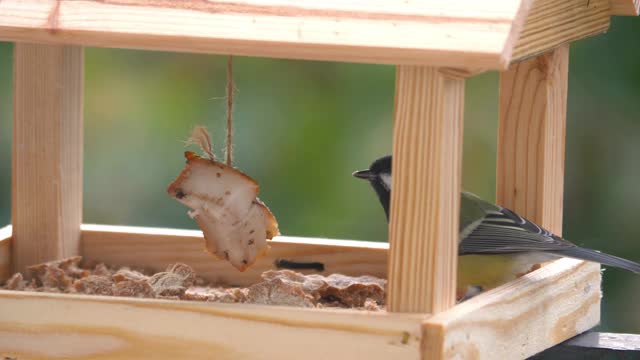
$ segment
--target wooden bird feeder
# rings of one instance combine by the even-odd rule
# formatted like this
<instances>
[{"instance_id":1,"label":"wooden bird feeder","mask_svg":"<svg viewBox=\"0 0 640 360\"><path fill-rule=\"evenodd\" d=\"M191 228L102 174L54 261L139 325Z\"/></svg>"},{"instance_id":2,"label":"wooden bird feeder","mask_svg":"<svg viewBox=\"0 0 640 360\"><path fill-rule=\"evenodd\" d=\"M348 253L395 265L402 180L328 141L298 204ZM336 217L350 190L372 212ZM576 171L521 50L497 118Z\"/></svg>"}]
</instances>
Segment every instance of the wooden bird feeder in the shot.
<instances>
[{"instance_id":1,"label":"wooden bird feeder","mask_svg":"<svg viewBox=\"0 0 640 360\"><path fill-rule=\"evenodd\" d=\"M387 312L314 309L4 291L0 292L0 355L21 358L64 358L244 359L523 359L594 327L600 320L600 265L565 258L454 307L465 78L488 70L501 70L500 83L497 202L560 234L562 225L563 176L569 42L607 31L612 15L639 15L639 0L433 0L411 1L387 0L235 0L146 1L142 0L1 0L0 5L0 40L15 42L12 205L12 225L0 230L0 281L32 264L75 255L109 264L162 268L175 261L185 262L206 278L244 285L257 281L261 272L271 268L276 258L325 263L325 273L366 274L388 278ZM83 88L83 46L126 48L397 65L393 143L394 175L389 244L282 237L272 240L272 252L243 274L202 252L201 232L82 224Z\"/></svg>"}]
</instances>

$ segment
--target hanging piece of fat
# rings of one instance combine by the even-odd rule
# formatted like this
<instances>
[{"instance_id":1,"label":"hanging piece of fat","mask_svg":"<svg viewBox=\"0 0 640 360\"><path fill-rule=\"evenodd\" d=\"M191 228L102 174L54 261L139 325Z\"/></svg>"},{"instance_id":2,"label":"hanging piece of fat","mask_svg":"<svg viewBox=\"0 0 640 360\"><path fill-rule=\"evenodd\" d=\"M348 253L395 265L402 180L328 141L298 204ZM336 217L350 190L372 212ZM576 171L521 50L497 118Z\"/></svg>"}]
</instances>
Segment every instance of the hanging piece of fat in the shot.
<instances>
[{"instance_id":1,"label":"hanging piece of fat","mask_svg":"<svg viewBox=\"0 0 640 360\"><path fill-rule=\"evenodd\" d=\"M259 187L256 181L240 171L217 161L203 158L189 151L184 153L188 162L180 174L167 190L170 196L192 209L189 214L203 231L206 249L220 258L228 261L238 270L243 271L252 265L256 259L267 252L269 248L266 240L279 234L277 221L269 209L257 198Z\"/></svg>"}]
</instances>

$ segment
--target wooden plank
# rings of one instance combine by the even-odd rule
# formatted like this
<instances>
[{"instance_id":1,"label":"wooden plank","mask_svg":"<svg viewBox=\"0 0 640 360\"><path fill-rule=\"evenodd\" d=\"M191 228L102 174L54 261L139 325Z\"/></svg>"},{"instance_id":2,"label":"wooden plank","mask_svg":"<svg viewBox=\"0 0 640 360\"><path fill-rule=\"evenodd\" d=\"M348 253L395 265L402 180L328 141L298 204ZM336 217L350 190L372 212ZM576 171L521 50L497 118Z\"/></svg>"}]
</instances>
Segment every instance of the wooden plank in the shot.
<instances>
[{"instance_id":1,"label":"wooden plank","mask_svg":"<svg viewBox=\"0 0 640 360\"><path fill-rule=\"evenodd\" d=\"M568 81L569 46L565 45L548 54L513 65L509 70L501 73L500 90L497 177L497 203L506 207L560 235L562 231L562 223L566 110L566 101Z\"/></svg>"},{"instance_id":2,"label":"wooden plank","mask_svg":"<svg viewBox=\"0 0 640 360\"><path fill-rule=\"evenodd\" d=\"M607 31L610 24L610 13L609 0L534 0L522 30L513 50L512 61L519 61L545 52L563 44Z\"/></svg>"},{"instance_id":3,"label":"wooden plank","mask_svg":"<svg viewBox=\"0 0 640 360\"><path fill-rule=\"evenodd\" d=\"M640 15L640 0L611 0L611 14L613 15L636 16Z\"/></svg>"},{"instance_id":4,"label":"wooden plank","mask_svg":"<svg viewBox=\"0 0 640 360\"><path fill-rule=\"evenodd\" d=\"M11 225L0 228L0 283L4 282L7 279L11 276L11 249L10 244L12 233L12 226Z\"/></svg>"},{"instance_id":5,"label":"wooden plank","mask_svg":"<svg viewBox=\"0 0 640 360\"><path fill-rule=\"evenodd\" d=\"M521 27L513 25L523 23L532 0L502 1L459 0L454 2L431 0L415 2L400 0L232 0L216 0L148 1L144 0L70 1L42 0L1 0L0 5L0 40L73 44L86 46L117 47L171 51L214 53L283 58L395 64L445 66L467 68L504 69L510 61L504 49L511 49Z\"/></svg>"},{"instance_id":6,"label":"wooden plank","mask_svg":"<svg viewBox=\"0 0 640 360\"><path fill-rule=\"evenodd\" d=\"M0 291L0 354L20 359L44 358L93 359L306 359L418 359L421 332L420 317L386 313L349 310L309 309L241 304L223 304L91 296Z\"/></svg>"},{"instance_id":7,"label":"wooden plank","mask_svg":"<svg viewBox=\"0 0 640 360\"><path fill-rule=\"evenodd\" d=\"M113 226L95 225L82 225L82 255L86 261L102 262L115 266L136 266L160 271L165 269L167 265L177 262L183 262L193 267L197 274L210 281L222 284L246 286L256 283L260 278L261 273L267 270L277 268L273 265L277 259L281 259L304 262L318 262L324 265L324 272L312 270L295 270L304 273L318 273L325 274L340 273L348 275L371 275L386 279L388 244L362 241L336 240L287 237L280 236L270 241L271 249L265 257L258 259L254 265L244 272L239 272L225 261L219 260L204 250L204 242L201 231Z\"/></svg>"},{"instance_id":8,"label":"wooden plank","mask_svg":"<svg viewBox=\"0 0 640 360\"><path fill-rule=\"evenodd\" d=\"M601 359L640 359L640 335L634 334L587 332L546 350L530 358L530 360L576 359L592 360Z\"/></svg>"},{"instance_id":9,"label":"wooden plank","mask_svg":"<svg viewBox=\"0 0 640 360\"><path fill-rule=\"evenodd\" d=\"M423 359L524 359L589 329L597 324L600 318L601 279L600 268L598 264L569 259L561 259L505 285L486 292L458 305L450 310L433 316L425 321L423 329L423 354L430 354Z\"/></svg>"},{"instance_id":10,"label":"wooden plank","mask_svg":"<svg viewBox=\"0 0 640 360\"><path fill-rule=\"evenodd\" d=\"M73 255L79 253L80 226L82 214L83 94L83 48L73 46L16 44L14 48L14 102L12 200L13 247L12 252L13 270L23 272L28 265Z\"/></svg>"},{"instance_id":11,"label":"wooden plank","mask_svg":"<svg viewBox=\"0 0 640 360\"><path fill-rule=\"evenodd\" d=\"M393 190L391 194L389 272L387 306L390 311L434 313L449 308L455 303L458 244L458 231L464 92L464 80L450 78L435 68L399 66L396 75L396 85L393 156Z\"/></svg>"}]
</instances>

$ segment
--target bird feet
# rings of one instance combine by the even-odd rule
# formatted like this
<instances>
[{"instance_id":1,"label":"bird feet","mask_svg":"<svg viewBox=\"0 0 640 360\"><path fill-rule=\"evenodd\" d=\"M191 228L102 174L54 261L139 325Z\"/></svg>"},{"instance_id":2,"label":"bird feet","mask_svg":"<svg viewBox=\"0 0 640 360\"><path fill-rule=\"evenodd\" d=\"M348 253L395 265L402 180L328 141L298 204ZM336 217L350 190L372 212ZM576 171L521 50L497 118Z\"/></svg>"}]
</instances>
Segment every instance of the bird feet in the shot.
<instances>
[{"instance_id":1,"label":"bird feet","mask_svg":"<svg viewBox=\"0 0 640 360\"><path fill-rule=\"evenodd\" d=\"M465 289L458 289L456 298L458 303L465 301L483 292L483 288L480 286L469 286Z\"/></svg>"}]
</instances>

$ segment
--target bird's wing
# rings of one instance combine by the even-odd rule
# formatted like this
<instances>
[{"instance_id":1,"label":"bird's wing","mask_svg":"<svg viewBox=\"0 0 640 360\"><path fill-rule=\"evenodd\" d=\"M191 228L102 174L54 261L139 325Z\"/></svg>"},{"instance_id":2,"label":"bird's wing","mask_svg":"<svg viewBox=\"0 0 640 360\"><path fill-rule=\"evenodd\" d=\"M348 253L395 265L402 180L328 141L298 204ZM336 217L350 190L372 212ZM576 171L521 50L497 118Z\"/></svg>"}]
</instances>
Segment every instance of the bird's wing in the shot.
<instances>
[{"instance_id":1,"label":"bird's wing","mask_svg":"<svg viewBox=\"0 0 640 360\"><path fill-rule=\"evenodd\" d=\"M500 208L483 200L474 194L467 192L461 192L460 217L459 225L460 235L460 239L463 239L469 235L484 219L489 212L494 211L499 211Z\"/></svg>"},{"instance_id":2,"label":"bird's wing","mask_svg":"<svg viewBox=\"0 0 640 360\"><path fill-rule=\"evenodd\" d=\"M547 230L525 219L508 209L491 204L469 193L463 193L461 207L461 226L459 250L460 255L475 254L498 254L537 251L551 251L564 250L575 247L575 245L553 234ZM483 212L483 217L478 217L479 209ZM466 208L472 207L470 211ZM463 223L467 225L463 228Z\"/></svg>"}]
</instances>

